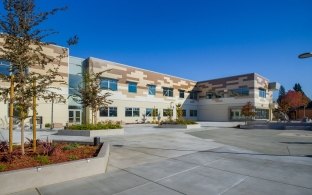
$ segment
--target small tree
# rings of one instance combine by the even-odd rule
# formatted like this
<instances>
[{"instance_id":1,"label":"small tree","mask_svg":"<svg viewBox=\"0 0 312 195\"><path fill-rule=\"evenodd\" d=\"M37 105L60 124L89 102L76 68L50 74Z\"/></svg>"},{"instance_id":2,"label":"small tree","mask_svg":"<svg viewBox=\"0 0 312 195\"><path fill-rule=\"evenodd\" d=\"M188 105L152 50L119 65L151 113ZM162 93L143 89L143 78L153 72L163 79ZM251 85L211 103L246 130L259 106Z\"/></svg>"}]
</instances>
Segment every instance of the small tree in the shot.
<instances>
[{"instance_id":1,"label":"small tree","mask_svg":"<svg viewBox=\"0 0 312 195\"><path fill-rule=\"evenodd\" d=\"M176 106L176 110L177 118L178 120L182 120L183 118L183 114L182 105L181 104L177 104Z\"/></svg>"},{"instance_id":2,"label":"small tree","mask_svg":"<svg viewBox=\"0 0 312 195\"><path fill-rule=\"evenodd\" d=\"M108 70L102 71L98 73L91 72L88 70L82 74L83 79L83 83L79 85L79 87L77 91L72 95L71 96L75 102L76 102L83 105L83 108L87 108L90 107L92 114L92 124L96 124L97 122L97 113L101 107L108 107L108 105L112 103L112 101L107 99L112 94L108 92L102 94L102 90L100 86L101 78L102 74L105 72L110 71Z\"/></svg>"},{"instance_id":3,"label":"small tree","mask_svg":"<svg viewBox=\"0 0 312 195\"><path fill-rule=\"evenodd\" d=\"M251 120L253 116L254 117L256 115L255 108L252 104L251 102L248 102L242 107L241 112L244 117L245 115L245 124L247 124L247 119Z\"/></svg>"},{"instance_id":4,"label":"small tree","mask_svg":"<svg viewBox=\"0 0 312 195\"><path fill-rule=\"evenodd\" d=\"M154 105L154 108L152 110L152 119L153 121L151 122L156 123L156 118L158 115L157 110Z\"/></svg>"},{"instance_id":5,"label":"small tree","mask_svg":"<svg viewBox=\"0 0 312 195\"><path fill-rule=\"evenodd\" d=\"M173 118L173 110L169 108L165 110L165 114L168 118L168 121L172 122L173 121L172 116Z\"/></svg>"},{"instance_id":6,"label":"small tree","mask_svg":"<svg viewBox=\"0 0 312 195\"><path fill-rule=\"evenodd\" d=\"M277 101L278 104L282 103L281 102L281 98L282 100L283 96L285 96L286 92L285 93L285 89L283 85L282 84L279 90L279 95Z\"/></svg>"},{"instance_id":7,"label":"small tree","mask_svg":"<svg viewBox=\"0 0 312 195\"><path fill-rule=\"evenodd\" d=\"M6 82L12 81L11 84L11 88L14 88L14 97L9 95L10 89L1 86L2 100L11 102L11 107L14 103L18 112L18 118L21 122L21 142L22 154L24 154L24 125L25 119L29 117L29 112L30 108L35 108L33 97L42 98L46 98L53 83L58 82L63 83L62 78L58 72L62 58L67 57L67 49L63 48L58 57L51 57L45 54L44 49L49 43L44 42L44 39L55 32L45 30L39 28L42 22L46 21L50 15L52 15L65 8L57 8L50 11L37 13L35 10L35 5L34 0L29 0L25 1L19 0L6 0L2 2L6 15L0 15L0 31L4 34L0 35L4 38L4 45L0 49L0 58L7 60L10 64L9 73L14 76L6 75L1 75L1 79ZM29 72L29 68L44 69L49 65L55 64L54 68L49 68L45 73L45 75L40 74L35 71ZM76 38L69 40L68 43L73 43L78 40ZM35 136L35 128L33 125L33 132ZM36 111L32 114L36 117ZM10 140L10 146L13 144ZM10 111L10 118L12 114Z\"/></svg>"}]
</instances>

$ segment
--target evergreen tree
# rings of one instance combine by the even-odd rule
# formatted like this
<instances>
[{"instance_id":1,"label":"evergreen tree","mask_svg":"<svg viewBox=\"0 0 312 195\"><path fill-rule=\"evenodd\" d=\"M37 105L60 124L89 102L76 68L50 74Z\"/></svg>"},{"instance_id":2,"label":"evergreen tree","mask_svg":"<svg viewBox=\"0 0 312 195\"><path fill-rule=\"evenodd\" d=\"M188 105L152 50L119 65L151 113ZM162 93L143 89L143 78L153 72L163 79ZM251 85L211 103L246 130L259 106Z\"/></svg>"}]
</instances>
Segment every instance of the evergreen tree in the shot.
<instances>
[{"instance_id":1,"label":"evergreen tree","mask_svg":"<svg viewBox=\"0 0 312 195\"><path fill-rule=\"evenodd\" d=\"M302 88L300 84L301 83L295 83L294 87L293 88L296 92L300 92L304 94L303 90L302 92Z\"/></svg>"},{"instance_id":2,"label":"evergreen tree","mask_svg":"<svg viewBox=\"0 0 312 195\"><path fill-rule=\"evenodd\" d=\"M281 100L285 95L286 94L285 89L283 85L282 84L279 90L279 95L277 101L279 105L281 102Z\"/></svg>"}]
</instances>

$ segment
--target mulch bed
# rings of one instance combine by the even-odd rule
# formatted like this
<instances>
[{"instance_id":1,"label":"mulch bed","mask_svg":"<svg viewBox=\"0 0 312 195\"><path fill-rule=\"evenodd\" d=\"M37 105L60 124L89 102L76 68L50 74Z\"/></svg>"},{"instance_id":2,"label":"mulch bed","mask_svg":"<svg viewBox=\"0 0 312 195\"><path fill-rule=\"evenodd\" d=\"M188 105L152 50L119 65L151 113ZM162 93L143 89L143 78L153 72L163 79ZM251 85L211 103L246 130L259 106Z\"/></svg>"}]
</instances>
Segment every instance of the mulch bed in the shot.
<instances>
[{"instance_id":1,"label":"mulch bed","mask_svg":"<svg viewBox=\"0 0 312 195\"><path fill-rule=\"evenodd\" d=\"M37 153L33 153L31 144L25 144L25 155L21 155L21 146L14 146L13 152L10 154L6 151L0 151L0 172L20 169L25 168L34 167L70 161L95 157L98 152L98 146L82 145L71 143L39 143L37 147Z\"/></svg>"}]
</instances>

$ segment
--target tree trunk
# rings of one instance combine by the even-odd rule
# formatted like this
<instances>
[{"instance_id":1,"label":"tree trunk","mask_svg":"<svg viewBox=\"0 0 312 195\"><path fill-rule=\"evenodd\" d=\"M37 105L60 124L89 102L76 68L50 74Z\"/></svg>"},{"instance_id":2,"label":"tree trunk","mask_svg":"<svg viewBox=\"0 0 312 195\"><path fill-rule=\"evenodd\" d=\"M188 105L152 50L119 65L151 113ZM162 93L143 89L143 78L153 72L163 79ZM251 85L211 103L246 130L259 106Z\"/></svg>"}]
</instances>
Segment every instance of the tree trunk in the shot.
<instances>
[{"instance_id":1,"label":"tree trunk","mask_svg":"<svg viewBox=\"0 0 312 195\"><path fill-rule=\"evenodd\" d=\"M23 156L25 154L24 143L24 120L26 119L22 119L21 122L20 126L21 124L21 152Z\"/></svg>"},{"instance_id":2,"label":"tree trunk","mask_svg":"<svg viewBox=\"0 0 312 195\"><path fill-rule=\"evenodd\" d=\"M96 110L93 111L94 117L94 124L97 124L97 121Z\"/></svg>"}]
</instances>

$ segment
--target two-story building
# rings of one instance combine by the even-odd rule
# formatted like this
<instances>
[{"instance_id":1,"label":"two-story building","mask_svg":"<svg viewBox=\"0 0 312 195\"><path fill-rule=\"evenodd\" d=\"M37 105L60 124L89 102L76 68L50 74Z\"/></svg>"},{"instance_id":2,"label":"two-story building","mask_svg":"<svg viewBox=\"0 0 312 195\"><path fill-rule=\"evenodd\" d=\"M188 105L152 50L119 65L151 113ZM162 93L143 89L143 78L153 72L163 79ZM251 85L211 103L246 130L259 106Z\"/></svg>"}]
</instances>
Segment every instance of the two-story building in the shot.
<instances>
[{"instance_id":1,"label":"two-story building","mask_svg":"<svg viewBox=\"0 0 312 195\"><path fill-rule=\"evenodd\" d=\"M97 115L99 121L111 120L116 121L121 121L125 123L135 123L144 121L151 122L153 109L157 110L157 119L163 120L167 119L168 111L172 110L173 118L176 118L176 105L181 103L183 111L183 116L187 119L206 121L232 121L243 120L241 109L249 100L256 108L256 115L255 119L268 120L272 119L271 109L273 98L273 92L278 87L278 83L270 83L269 80L255 73L241 75L203 81L194 81L118 63L108 61L91 57L86 59L75 57L65 57L61 63L60 71L64 79L69 85L55 86L61 89L57 92L67 97L74 93L78 87L83 85L82 80L82 71L89 71L98 72L106 70L101 80L102 93L109 92L112 94L109 98L113 102L106 108L101 108ZM39 100L37 114L42 117L43 125L50 122L66 124L79 123L90 121L90 111L72 100L72 98L68 98L67 103L60 103L56 102ZM0 126L7 124L8 118L8 104L0 101ZM60 54L64 48L53 45L47 45L44 51L52 57ZM11 74L8 70L10 64L4 59L0 59L0 72L3 74ZM31 67L29 71L39 71L42 75L49 67L44 70L35 67ZM6 83L0 81L1 86L10 86ZM0 39L0 48L3 40ZM56 64L48 64L52 67Z\"/></svg>"}]
</instances>

